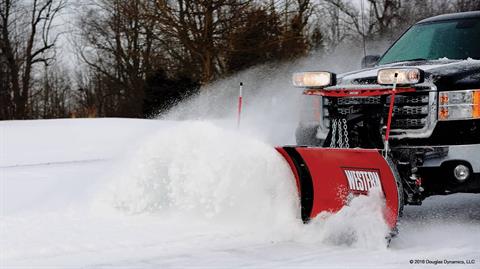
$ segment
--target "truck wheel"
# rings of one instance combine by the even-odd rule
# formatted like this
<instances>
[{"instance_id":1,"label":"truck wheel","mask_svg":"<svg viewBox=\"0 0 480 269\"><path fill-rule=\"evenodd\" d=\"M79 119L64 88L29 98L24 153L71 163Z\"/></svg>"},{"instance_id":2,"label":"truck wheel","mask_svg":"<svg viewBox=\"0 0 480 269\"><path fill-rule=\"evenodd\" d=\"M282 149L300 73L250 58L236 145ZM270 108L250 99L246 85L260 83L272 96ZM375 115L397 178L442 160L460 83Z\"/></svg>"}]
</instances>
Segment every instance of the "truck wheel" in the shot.
<instances>
[{"instance_id":1,"label":"truck wheel","mask_svg":"<svg viewBox=\"0 0 480 269\"><path fill-rule=\"evenodd\" d=\"M317 138L316 136L318 128L318 124L314 126L301 126L297 127L296 132L296 144L300 146L322 146L324 141Z\"/></svg>"}]
</instances>

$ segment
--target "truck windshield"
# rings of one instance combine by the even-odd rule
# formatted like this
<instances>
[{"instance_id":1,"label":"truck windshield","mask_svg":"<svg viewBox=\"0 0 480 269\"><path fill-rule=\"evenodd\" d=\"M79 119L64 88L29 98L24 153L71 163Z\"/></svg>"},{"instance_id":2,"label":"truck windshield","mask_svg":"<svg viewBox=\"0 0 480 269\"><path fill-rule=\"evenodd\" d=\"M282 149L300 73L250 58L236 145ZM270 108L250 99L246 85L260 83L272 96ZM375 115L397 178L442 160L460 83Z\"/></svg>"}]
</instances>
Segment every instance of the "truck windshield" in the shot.
<instances>
[{"instance_id":1,"label":"truck windshield","mask_svg":"<svg viewBox=\"0 0 480 269\"><path fill-rule=\"evenodd\" d=\"M434 60L444 58L456 60L466 59L470 58L475 59L480 59L480 18L472 19L452 20L439 22L419 24L412 27L387 51L378 63L379 65L402 61L425 60Z\"/></svg>"}]
</instances>

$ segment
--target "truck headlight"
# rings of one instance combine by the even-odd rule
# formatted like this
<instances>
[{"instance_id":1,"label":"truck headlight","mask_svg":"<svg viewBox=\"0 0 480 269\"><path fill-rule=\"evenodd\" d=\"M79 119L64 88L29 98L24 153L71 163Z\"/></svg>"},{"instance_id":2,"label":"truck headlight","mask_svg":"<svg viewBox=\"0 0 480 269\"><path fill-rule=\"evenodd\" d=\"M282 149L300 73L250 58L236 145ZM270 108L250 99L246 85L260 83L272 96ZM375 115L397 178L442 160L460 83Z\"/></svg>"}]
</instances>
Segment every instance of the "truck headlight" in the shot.
<instances>
[{"instance_id":1,"label":"truck headlight","mask_svg":"<svg viewBox=\"0 0 480 269\"><path fill-rule=\"evenodd\" d=\"M443 121L450 120L480 119L480 90L462 90L464 91L459 91L441 92L439 95L439 110L438 118Z\"/></svg>"},{"instance_id":2,"label":"truck headlight","mask_svg":"<svg viewBox=\"0 0 480 269\"><path fill-rule=\"evenodd\" d=\"M293 76L293 85L296 87L316 87L320 88L330 86L334 84L335 78L335 74L330 72L321 71L319 72L308 72L294 73Z\"/></svg>"},{"instance_id":3,"label":"truck headlight","mask_svg":"<svg viewBox=\"0 0 480 269\"><path fill-rule=\"evenodd\" d=\"M384 69L379 69L377 76L377 83L384 85L391 85L395 84L402 85L407 85L416 84L422 82L424 76L423 71L417 68L388 68Z\"/></svg>"}]
</instances>

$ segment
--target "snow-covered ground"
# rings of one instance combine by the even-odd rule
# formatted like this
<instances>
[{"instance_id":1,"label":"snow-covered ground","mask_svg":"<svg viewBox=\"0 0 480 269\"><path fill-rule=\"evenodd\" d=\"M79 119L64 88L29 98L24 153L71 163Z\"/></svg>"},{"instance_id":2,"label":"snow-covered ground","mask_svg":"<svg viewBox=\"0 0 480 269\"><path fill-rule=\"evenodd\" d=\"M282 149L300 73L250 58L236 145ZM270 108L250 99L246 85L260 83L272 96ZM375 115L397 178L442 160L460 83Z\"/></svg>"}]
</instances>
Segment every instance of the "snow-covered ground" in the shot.
<instances>
[{"instance_id":1,"label":"snow-covered ground","mask_svg":"<svg viewBox=\"0 0 480 269\"><path fill-rule=\"evenodd\" d=\"M465 194L430 198L420 207L407 207L400 225L400 233L387 249L384 237L387 228L381 219L378 197L362 197L337 214L316 220L305 226L299 221L295 188L289 167L265 137L254 135L250 132L226 128L225 122L180 122L159 120L97 119L71 119L73 120L12 121L0 122L0 168L1 190L0 268L179 268L190 267L217 268L258 267L278 268L416 268L415 260L465 261L475 260L476 264L436 266L460 268L480 268L480 196Z\"/></svg>"}]
</instances>

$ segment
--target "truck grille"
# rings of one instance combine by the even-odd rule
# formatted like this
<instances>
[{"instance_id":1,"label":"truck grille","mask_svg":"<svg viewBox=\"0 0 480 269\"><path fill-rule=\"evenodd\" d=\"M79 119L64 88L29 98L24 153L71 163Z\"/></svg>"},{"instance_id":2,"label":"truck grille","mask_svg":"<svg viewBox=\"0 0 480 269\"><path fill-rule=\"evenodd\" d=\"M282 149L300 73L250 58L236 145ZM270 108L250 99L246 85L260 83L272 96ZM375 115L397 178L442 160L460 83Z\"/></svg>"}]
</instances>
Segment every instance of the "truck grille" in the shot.
<instances>
[{"instance_id":1,"label":"truck grille","mask_svg":"<svg viewBox=\"0 0 480 269\"><path fill-rule=\"evenodd\" d=\"M429 110L429 92L425 92L405 93L400 95L396 95L395 100L394 113L392 121L392 129L412 130L424 128L428 124ZM324 98L323 105L323 115L325 127L329 127L329 112L334 113L341 117L346 117L358 115L363 115L367 117L371 111L378 111L384 117L380 119L382 123L386 122L390 100L390 96L374 96L372 97L357 97L335 98ZM332 111L332 106L336 103L336 111Z\"/></svg>"}]
</instances>

